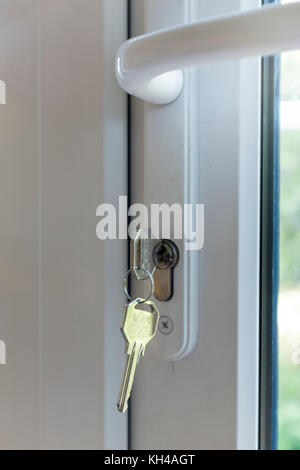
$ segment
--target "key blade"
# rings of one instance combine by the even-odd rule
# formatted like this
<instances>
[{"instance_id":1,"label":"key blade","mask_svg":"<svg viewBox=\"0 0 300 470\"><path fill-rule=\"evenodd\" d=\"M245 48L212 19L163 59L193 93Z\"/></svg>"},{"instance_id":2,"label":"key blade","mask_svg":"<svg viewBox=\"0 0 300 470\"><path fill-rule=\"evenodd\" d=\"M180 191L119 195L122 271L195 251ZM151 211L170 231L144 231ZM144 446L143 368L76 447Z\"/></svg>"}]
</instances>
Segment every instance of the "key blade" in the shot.
<instances>
[{"instance_id":1,"label":"key blade","mask_svg":"<svg viewBox=\"0 0 300 470\"><path fill-rule=\"evenodd\" d=\"M118 402L117 407L118 407L118 411L122 413L125 413L128 407L128 399L126 402L126 396L128 388L129 383L130 371L132 370L133 366L134 354L131 354L127 356L127 358L126 365L120 393Z\"/></svg>"},{"instance_id":2,"label":"key blade","mask_svg":"<svg viewBox=\"0 0 300 470\"><path fill-rule=\"evenodd\" d=\"M119 412L125 413L128 408L128 400L129 400L133 384L136 368L139 362L140 357L143 350L143 345L139 343L135 343L132 348L131 353L127 358L125 370L120 393L119 399L117 404Z\"/></svg>"}]
</instances>

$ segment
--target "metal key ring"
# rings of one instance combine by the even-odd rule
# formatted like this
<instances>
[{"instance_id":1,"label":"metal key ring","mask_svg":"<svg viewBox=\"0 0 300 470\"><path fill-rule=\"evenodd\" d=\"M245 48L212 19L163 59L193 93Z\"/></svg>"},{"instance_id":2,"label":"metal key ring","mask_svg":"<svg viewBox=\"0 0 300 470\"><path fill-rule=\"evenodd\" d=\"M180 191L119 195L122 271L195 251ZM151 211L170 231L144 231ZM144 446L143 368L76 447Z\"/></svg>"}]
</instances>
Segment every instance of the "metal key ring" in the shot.
<instances>
[{"instance_id":1,"label":"metal key ring","mask_svg":"<svg viewBox=\"0 0 300 470\"><path fill-rule=\"evenodd\" d=\"M144 303L148 301L150 299L154 292L154 279L152 274L148 271L144 269L140 268L138 269L145 274L146 274L146 279L149 279L151 283L151 289L150 293L147 298L141 301L140 303ZM126 295L129 301L131 301L132 297L129 293L127 283L128 283L128 279L131 274L134 274L134 269L130 268L126 273L124 277L123 283L125 295Z\"/></svg>"}]
</instances>

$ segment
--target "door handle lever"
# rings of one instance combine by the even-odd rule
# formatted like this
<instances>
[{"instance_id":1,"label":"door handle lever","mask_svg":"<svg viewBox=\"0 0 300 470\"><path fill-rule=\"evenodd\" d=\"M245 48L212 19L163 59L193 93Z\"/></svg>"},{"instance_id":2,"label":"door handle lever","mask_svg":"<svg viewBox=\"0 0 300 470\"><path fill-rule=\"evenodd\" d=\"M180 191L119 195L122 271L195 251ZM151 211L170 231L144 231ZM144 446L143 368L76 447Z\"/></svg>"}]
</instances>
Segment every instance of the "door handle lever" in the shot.
<instances>
[{"instance_id":1,"label":"door handle lever","mask_svg":"<svg viewBox=\"0 0 300 470\"><path fill-rule=\"evenodd\" d=\"M116 77L121 87L128 93L151 103L161 105L170 103L178 97L182 90L184 82L183 75L183 68L216 61L238 59L254 56L274 55L281 52L300 48L300 2L283 5L268 5L256 10L234 14L178 26L134 38L124 43L119 50L116 59Z\"/></svg>"}]
</instances>

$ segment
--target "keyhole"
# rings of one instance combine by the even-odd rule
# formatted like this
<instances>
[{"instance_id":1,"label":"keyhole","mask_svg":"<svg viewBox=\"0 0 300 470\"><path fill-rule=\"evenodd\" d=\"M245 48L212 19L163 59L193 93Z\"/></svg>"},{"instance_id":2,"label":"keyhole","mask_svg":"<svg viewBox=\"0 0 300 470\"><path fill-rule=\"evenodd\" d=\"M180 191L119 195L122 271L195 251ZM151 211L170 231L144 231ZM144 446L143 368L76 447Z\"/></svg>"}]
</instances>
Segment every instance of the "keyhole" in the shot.
<instances>
[{"instance_id":1,"label":"keyhole","mask_svg":"<svg viewBox=\"0 0 300 470\"><path fill-rule=\"evenodd\" d=\"M174 269L178 263L179 259L179 252L175 244L168 240L163 240L155 247L153 255L156 268L154 274L154 280L155 284L154 295L156 299L162 302L166 302L170 300L173 296L173 285Z\"/></svg>"},{"instance_id":2,"label":"keyhole","mask_svg":"<svg viewBox=\"0 0 300 470\"><path fill-rule=\"evenodd\" d=\"M155 264L157 268L162 270L170 268L170 269L174 269L178 263L179 257L178 249L174 243L168 240L163 240L154 248L154 258Z\"/></svg>"}]
</instances>

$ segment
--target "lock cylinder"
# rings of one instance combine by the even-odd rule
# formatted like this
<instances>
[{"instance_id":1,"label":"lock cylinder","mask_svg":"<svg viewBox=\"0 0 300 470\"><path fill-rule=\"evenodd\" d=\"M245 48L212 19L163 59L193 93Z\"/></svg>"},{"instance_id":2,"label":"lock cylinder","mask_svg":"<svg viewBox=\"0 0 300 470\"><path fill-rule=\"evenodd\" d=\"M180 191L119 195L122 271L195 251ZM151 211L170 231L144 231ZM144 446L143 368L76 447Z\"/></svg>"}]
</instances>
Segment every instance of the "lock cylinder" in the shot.
<instances>
[{"instance_id":1,"label":"lock cylinder","mask_svg":"<svg viewBox=\"0 0 300 470\"><path fill-rule=\"evenodd\" d=\"M179 261L179 251L176 245L172 241L168 240L161 240L155 247L153 253L154 262L156 267L154 274L154 295L156 299L162 302L167 302L173 297L174 293L174 271Z\"/></svg>"}]
</instances>

